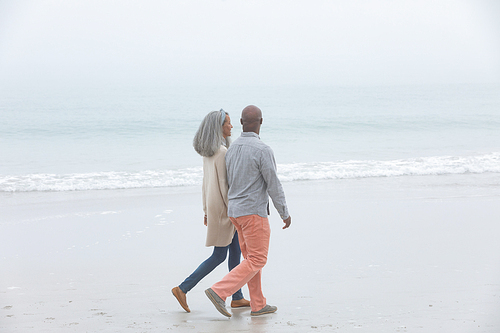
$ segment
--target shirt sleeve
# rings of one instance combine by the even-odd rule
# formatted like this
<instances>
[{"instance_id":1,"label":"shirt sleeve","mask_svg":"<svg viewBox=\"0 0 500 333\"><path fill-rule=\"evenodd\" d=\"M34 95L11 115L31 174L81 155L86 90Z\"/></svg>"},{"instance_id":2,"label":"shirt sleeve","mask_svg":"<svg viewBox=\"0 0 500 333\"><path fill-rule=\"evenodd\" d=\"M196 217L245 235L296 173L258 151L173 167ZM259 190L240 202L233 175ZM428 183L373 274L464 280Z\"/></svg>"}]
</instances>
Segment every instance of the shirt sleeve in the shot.
<instances>
[{"instance_id":1,"label":"shirt sleeve","mask_svg":"<svg viewBox=\"0 0 500 333\"><path fill-rule=\"evenodd\" d=\"M260 171L267 185L267 191L273 202L274 206L280 215L281 219L286 220L289 216L289 215L286 203L285 196L281 183L277 175L277 171L273 151L269 147L261 151Z\"/></svg>"}]
</instances>

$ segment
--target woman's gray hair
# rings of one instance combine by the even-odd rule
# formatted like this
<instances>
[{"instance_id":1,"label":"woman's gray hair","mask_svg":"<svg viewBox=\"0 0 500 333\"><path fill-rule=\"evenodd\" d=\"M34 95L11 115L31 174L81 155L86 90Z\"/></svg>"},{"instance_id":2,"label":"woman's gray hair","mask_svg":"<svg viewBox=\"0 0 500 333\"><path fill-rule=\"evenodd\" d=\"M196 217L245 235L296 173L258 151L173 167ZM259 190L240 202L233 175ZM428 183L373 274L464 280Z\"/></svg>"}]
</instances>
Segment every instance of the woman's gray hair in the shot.
<instances>
[{"instance_id":1,"label":"woman's gray hair","mask_svg":"<svg viewBox=\"0 0 500 333\"><path fill-rule=\"evenodd\" d=\"M197 131L193 140L193 146L197 153L202 156L209 157L214 155L219 150L221 145L230 146L230 137L225 138L224 140L222 127L225 122L226 116L228 113L221 109L220 111L213 111L207 114L201 123Z\"/></svg>"}]
</instances>

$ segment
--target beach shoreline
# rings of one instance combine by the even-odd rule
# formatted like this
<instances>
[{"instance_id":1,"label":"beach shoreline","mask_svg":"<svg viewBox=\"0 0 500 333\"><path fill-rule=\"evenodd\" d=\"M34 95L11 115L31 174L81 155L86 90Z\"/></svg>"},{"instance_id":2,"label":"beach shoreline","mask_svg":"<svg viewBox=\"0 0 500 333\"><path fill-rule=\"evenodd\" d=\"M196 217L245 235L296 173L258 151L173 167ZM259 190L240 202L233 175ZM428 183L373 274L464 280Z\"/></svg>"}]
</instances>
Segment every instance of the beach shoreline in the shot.
<instances>
[{"instance_id":1,"label":"beach shoreline","mask_svg":"<svg viewBox=\"0 0 500 333\"><path fill-rule=\"evenodd\" d=\"M495 238L500 230L497 220L500 215L500 177L496 174L375 178L317 181L283 182L292 218L292 226L281 231L282 222L275 211L271 212L270 220L272 232L269 259L263 273L263 289L269 304L279 306L276 314L253 319L247 310L234 310L232 319L222 318L202 292L228 271L225 263L216 269L187 295L192 313L185 313L170 293L212 250L206 247L199 187L176 187L147 189L59 192L1 193L0 255L0 330L7 332L24 332L31 329L40 332L141 332L145 331L214 332L239 330L260 332L321 331L351 332L360 329L376 332L452 331L457 332L497 332L500 326L498 315L500 308L500 246Z\"/></svg>"}]
</instances>

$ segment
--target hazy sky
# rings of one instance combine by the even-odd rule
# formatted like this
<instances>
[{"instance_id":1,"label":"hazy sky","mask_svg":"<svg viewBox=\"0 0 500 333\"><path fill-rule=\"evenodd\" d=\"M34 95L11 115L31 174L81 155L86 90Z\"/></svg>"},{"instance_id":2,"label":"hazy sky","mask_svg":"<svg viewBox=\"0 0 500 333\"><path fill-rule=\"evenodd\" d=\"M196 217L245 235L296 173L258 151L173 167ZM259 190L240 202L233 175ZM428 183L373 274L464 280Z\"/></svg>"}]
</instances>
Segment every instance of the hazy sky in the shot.
<instances>
[{"instance_id":1,"label":"hazy sky","mask_svg":"<svg viewBox=\"0 0 500 333\"><path fill-rule=\"evenodd\" d=\"M217 0L174 0L112 1L108 0L54 1L0 0L0 83L12 85L57 83L62 84L134 82L138 83L199 84L280 84L284 83L327 84L349 84L471 82L500 82L500 0L333 0L329 1Z\"/></svg>"}]
</instances>

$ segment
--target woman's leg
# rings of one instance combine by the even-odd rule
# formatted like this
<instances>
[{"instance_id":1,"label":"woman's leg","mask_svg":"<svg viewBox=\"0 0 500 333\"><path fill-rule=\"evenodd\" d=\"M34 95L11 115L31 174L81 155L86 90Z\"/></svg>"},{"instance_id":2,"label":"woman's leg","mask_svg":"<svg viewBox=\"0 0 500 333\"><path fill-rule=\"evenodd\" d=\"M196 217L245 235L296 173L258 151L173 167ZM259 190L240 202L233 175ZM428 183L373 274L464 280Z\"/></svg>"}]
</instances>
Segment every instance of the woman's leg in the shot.
<instances>
[{"instance_id":1,"label":"woman's leg","mask_svg":"<svg viewBox=\"0 0 500 333\"><path fill-rule=\"evenodd\" d=\"M190 291L194 286L219 265L226 259L227 254L229 246L224 247L214 247L214 250L211 256L207 259L188 277L182 282L179 286L182 292L186 293Z\"/></svg>"},{"instance_id":2,"label":"woman's leg","mask_svg":"<svg viewBox=\"0 0 500 333\"><path fill-rule=\"evenodd\" d=\"M229 246L229 254L228 265L229 271L230 271L237 266L240 262L241 256L241 252L239 243L238 234L239 233L235 232L232 242ZM243 295L241 290L240 288L237 292L232 295L232 300L238 300L243 299Z\"/></svg>"}]
</instances>

